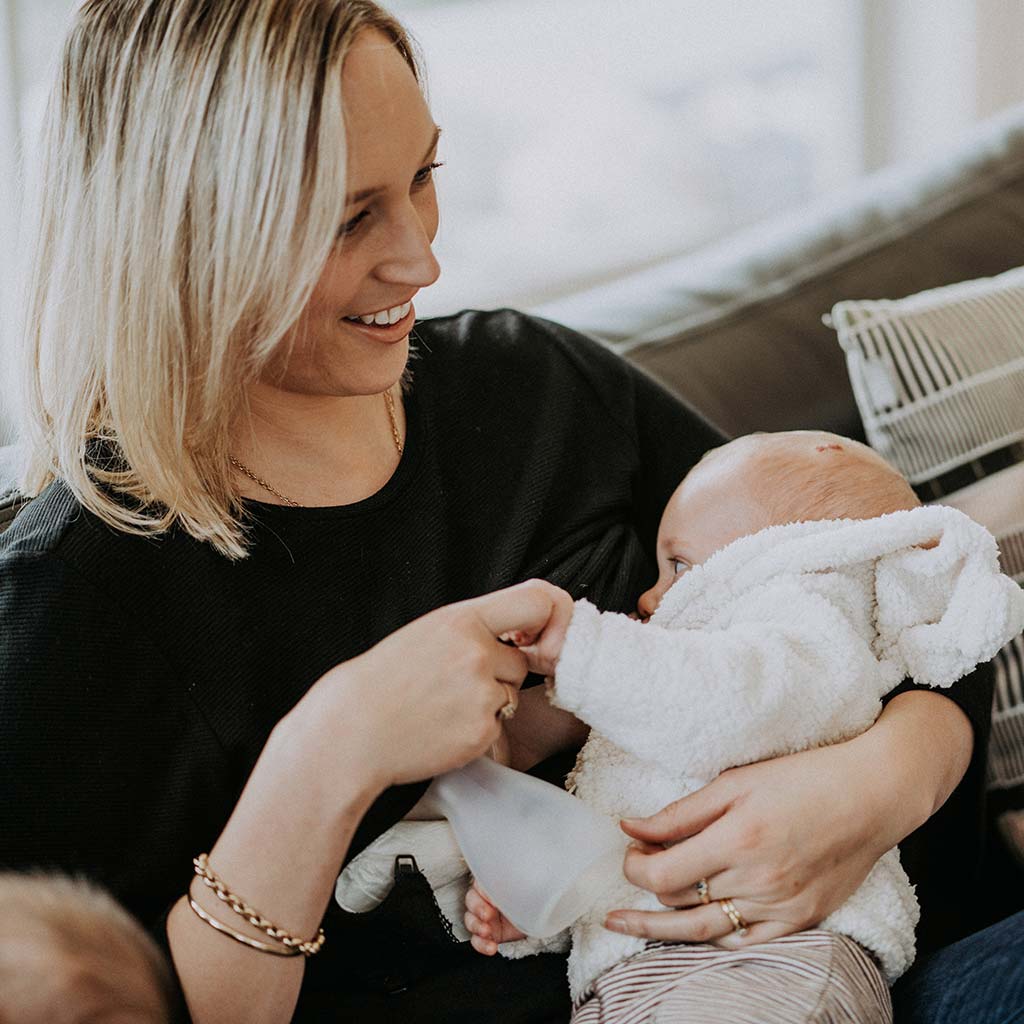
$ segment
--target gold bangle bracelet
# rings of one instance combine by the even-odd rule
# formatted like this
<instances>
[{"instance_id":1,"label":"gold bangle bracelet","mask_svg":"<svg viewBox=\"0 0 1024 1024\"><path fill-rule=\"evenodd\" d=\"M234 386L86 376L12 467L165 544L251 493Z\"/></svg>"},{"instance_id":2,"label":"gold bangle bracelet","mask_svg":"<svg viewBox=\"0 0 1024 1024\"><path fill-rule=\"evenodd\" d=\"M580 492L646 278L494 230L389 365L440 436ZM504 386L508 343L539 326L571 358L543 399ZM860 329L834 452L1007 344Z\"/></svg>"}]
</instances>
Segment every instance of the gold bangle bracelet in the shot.
<instances>
[{"instance_id":1,"label":"gold bangle bracelet","mask_svg":"<svg viewBox=\"0 0 1024 1024\"><path fill-rule=\"evenodd\" d=\"M305 940L291 934L273 923L231 891L227 887L210 866L208 854L202 853L193 860L195 873L207 887L211 889L220 901L226 904L236 913L277 942L306 956L312 956L319 952L325 941L323 929L319 929L313 939Z\"/></svg>"},{"instance_id":2,"label":"gold bangle bracelet","mask_svg":"<svg viewBox=\"0 0 1024 1024\"><path fill-rule=\"evenodd\" d=\"M230 928L210 915L197 904L193 897L189 896L188 900L190 908L202 921L220 933L243 945L268 954L285 957L292 957L301 955L300 949L281 946L273 946L245 935Z\"/></svg>"}]
</instances>

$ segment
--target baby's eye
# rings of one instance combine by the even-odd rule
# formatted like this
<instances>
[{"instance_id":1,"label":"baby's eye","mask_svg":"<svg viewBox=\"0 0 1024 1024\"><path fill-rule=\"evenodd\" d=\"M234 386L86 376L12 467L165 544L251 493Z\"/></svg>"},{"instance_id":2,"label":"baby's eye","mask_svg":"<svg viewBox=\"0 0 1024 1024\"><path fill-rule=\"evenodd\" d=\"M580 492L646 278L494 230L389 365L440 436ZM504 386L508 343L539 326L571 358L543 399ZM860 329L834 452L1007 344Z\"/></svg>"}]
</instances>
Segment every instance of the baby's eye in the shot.
<instances>
[{"instance_id":1,"label":"baby's eye","mask_svg":"<svg viewBox=\"0 0 1024 1024\"><path fill-rule=\"evenodd\" d=\"M686 560L673 558L669 560L673 570L673 575L678 575L687 571L692 566Z\"/></svg>"}]
</instances>

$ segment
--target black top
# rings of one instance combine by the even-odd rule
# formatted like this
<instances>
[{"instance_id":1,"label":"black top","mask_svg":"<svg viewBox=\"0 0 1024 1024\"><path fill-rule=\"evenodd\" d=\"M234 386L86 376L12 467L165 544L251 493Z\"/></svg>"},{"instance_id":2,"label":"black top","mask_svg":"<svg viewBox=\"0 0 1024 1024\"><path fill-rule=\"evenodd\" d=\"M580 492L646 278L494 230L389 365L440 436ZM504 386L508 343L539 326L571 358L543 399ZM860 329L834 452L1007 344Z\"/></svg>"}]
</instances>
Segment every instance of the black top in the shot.
<instances>
[{"instance_id":1,"label":"black top","mask_svg":"<svg viewBox=\"0 0 1024 1024\"><path fill-rule=\"evenodd\" d=\"M192 856L211 847L227 819L272 727L323 673L431 609L539 575L606 609L629 610L655 576L654 541L661 509L683 474L720 435L650 379L594 342L552 324L503 310L428 321L417 326L412 388L406 398L407 440L399 468L380 492L351 506L298 509L252 502L251 554L235 563L179 532L154 540L117 533L84 512L59 482L30 504L0 541L0 866L57 866L96 876L153 928L190 883ZM297 1020L332 1019L344 1004L348 1019L379 1019L381 991L409 988L422 1019L460 1019L446 997L468 1010L485 989L506 1008L506 1020L557 1020L556 1011L528 1013L519 972L535 972L532 992L565 984L561 965L541 967L456 955L447 959L456 980L439 986L434 964L418 986L409 977L367 980L387 928L376 935L332 906L325 924L329 942L310 964ZM910 871L925 895L960 891L975 859L981 794L980 741L972 770L955 799L926 827L941 833L942 859L910 858ZM350 857L402 816L425 788L423 784L389 789L375 802L356 834ZM969 713L979 738L986 737L990 690L984 675L947 690ZM415 1019L408 1006L394 1018Z\"/></svg>"}]
</instances>

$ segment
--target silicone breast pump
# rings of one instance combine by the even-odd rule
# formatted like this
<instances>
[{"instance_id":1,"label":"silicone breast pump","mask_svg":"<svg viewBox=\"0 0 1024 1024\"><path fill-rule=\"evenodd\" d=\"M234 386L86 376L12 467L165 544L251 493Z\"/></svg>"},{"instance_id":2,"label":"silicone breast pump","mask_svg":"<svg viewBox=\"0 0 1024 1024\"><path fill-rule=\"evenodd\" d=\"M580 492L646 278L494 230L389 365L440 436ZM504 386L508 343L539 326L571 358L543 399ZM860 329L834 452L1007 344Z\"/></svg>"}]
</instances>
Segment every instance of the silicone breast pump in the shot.
<instances>
[{"instance_id":1,"label":"silicone breast pump","mask_svg":"<svg viewBox=\"0 0 1024 1024\"><path fill-rule=\"evenodd\" d=\"M627 840L614 823L562 789L483 757L434 779L425 797L449 820L466 861L482 889L512 924L530 937L550 937L574 922L612 880L620 876Z\"/></svg>"}]
</instances>

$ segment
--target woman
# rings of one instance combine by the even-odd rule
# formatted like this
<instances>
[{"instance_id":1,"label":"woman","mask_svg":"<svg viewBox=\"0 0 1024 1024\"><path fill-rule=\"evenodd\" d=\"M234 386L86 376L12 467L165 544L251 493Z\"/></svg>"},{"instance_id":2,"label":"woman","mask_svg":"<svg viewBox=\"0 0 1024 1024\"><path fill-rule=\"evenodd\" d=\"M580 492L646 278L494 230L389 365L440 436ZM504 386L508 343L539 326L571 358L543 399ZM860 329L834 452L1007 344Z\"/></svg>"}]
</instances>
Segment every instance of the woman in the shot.
<instances>
[{"instance_id":1,"label":"woman","mask_svg":"<svg viewBox=\"0 0 1024 1024\"><path fill-rule=\"evenodd\" d=\"M413 296L439 274L430 248L439 219L432 176L438 139L402 28L366 0L86 0L69 35L49 116L44 201L29 319L26 488L39 493L0 545L2 863L19 867L44 862L97 875L166 940L195 1021L354 1019L541 1021L565 1019L564 965L557 957L488 961L446 940L413 865L401 864L392 898L376 913L348 919L329 900L340 866L413 806L429 777L487 751L527 672L522 656L497 637L544 626L543 577L606 608L628 610L652 577L656 516L680 477L719 435L649 380L572 332L510 313L466 314L414 327ZM743 943L717 905L699 906L692 887L703 877L750 922L779 934L813 925L859 884L878 855L921 825L958 789L931 827L959 831L976 805L989 696L984 681L968 680L951 694L901 692L870 731L850 743L737 770L634 830L650 842L695 837L660 853L630 852L626 874L681 910L623 917L623 927L651 937ZM954 889L934 863L918 877L925 903ZM968 870L975 844L969 839L948 871Z\"/></svg>"}]
</instances>

